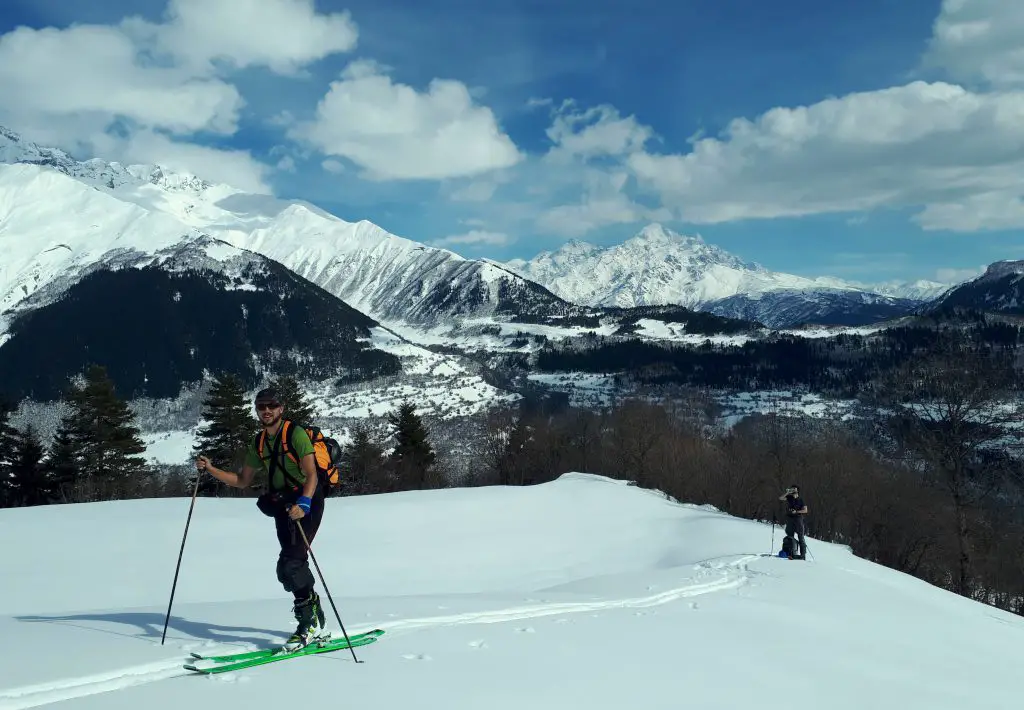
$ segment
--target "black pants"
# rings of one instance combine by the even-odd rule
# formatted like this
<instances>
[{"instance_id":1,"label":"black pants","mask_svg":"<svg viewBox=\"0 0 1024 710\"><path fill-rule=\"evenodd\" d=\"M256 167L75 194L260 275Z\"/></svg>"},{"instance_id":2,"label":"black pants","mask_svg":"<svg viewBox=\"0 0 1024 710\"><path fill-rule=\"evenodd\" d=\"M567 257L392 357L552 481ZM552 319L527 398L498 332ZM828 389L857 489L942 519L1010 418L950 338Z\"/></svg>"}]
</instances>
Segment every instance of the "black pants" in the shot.
<instances>
[{"instance_id":1,"label":"black pants","mask_svg":"<svg viewBox=\"0 0 1024 710\"><path fill-rule=\"evenodd\" d=\"M800 557L806 557L806 552L807 548L805 540L805 521L803 516L787 516L787 520L785 530L787 536L796 537L799 544L799 553Z\"/></svg>"},{"instance_id":2,"label":"black pants","mask_svg":"<svg viewBox=\"0 0 1024 710\"><path fill-rule=\"evenodd\" d=\"M308 563L308 554L305 543L296 523L288 517L287 511L274 516L277 536L281 549L277 564L277 577L286 591L292 592L296 599L306 599L314 588L315 580ZM324 495L318 491L312 499L309 513L297 521L301 526L311 546L322 519L325 502Z\"/></svg>"}]
</instances>

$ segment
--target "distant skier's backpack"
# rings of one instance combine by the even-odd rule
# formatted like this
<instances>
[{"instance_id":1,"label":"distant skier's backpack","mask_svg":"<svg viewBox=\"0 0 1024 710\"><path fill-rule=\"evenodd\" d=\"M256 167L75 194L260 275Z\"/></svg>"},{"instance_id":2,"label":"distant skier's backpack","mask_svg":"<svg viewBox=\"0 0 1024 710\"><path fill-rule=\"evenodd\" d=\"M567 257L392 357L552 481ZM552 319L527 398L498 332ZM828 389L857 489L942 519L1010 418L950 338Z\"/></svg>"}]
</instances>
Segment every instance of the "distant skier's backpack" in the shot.
<instances>
[{"instance_id":1,"label":"distant skier's backpack","mask_svg":"<svg viewBox=\"0 0 1024 710\"><path fill-rule=\"evenodd\" d=\"M796 556L798 547L797 546L797 541L791 536L788 535L784 537L782 544L782 551L786 557L792 558Z\"/></svg>"},{"instance_id":2,"label":"distant skier's backpack","mask_svg":"<svg viewBox=\"0 0 1024 710\"><path fill-rule=\"evenodd\" d=\"M282 420L281 440L284 451L294 462L298 463L292 440L293 430L297 427L304 429L313 445L319 484L328 496L341 487L340 468L342 448L335 439L325 436L318 426L293 423L289 420ZM256 437L255 444L258 453L262 459L267 432L262 430ZM283 473L287 476L287 469L283 469Z\"/></svg>"}]
</instances>

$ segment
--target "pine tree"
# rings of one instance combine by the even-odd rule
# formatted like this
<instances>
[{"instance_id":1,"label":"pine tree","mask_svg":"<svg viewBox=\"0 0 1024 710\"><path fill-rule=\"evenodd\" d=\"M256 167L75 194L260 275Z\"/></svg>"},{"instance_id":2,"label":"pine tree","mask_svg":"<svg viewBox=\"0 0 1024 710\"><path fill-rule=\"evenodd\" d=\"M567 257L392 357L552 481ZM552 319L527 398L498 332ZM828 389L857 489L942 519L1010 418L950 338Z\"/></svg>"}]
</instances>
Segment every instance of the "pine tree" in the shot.
<instances>
[{"instance_id":1,"label":"pine tree","mask_svg":"<svg viewBox=\"0 0 1024 710\"><path fill-rule=\"evenodd\" d=\"M79 478L79 463L75 447L73 433L63 424L53 437L48 455L45 462L47 473L53 482L57 493L64 498L74 498L73 492L77 485Z\"/></svg>"},{"instance_id":2,"label":"pine tree","mask_svg":"<svg viewBox=\"0 0 1024 710\"><path fill-rule=\"evenodd\" d=\"M342 495L361 495L379 492L385 492L383 448L372 437L369 427L363 423L353 430L353 440L344 446L340 466L342 482Z\"/></svg>"},{"instance_id":3,"label":"pine tree","mask_svg":"<svg viewBox=\"0 0 1024 710\"><path fill-rule=\"evenodd\" d=\"M282 376L271 381L269 386L277 391L285 406L284 417L298 423L307 425L314 424L315 413L311 404L306 398L304 393L299 386L297 379L291 376Z\"/></svg>"},{"instance_id":4,"label":"pine tree","mask_svg":"<svg viewBox=\"0 0 1024 710\"><path fill-rule=\"evenodd\" d=\"M426 488L431 467L435 460L435 454L428 440L428 433L419 417L415 412L415 406L405 400L396 411L388 415L388 422L393 427L397 444L389 459L400 479L406 481L419 488Z\"/></svg>"},{"instance_id":5,"label":"pine tree","mask_svg":"<svg viewBox=\"0 0 1024 710\"><path fill-rule=\"evenodd\" d=\"M53 502L58 494L58 488L54 479L49 473L43 462L45 449L34 427L30 425L23 431L14 431L11 443L10 472L13 504L22 506L41 505Z\"/></svg>"},{"instance_id":6,"label":"pine tree","mask_svg":"<svg viewBox=\"0 0 1024 710\"><path fill-rule=\"evenodd\" d=\"M11 456L14 449L15 431L9 424L9 419L14 410L13 404L4 400L0 400L0 507L6 507L16 505L16 492L14 487Z\"/></svg>"},{"instance_id":7,"label":"pine tree","mask_svg":"<svg viewBox=\"0 0 1024 710\"><path fill-rule=\"evenodd\" d=\"M258 423L247 400L243 385L237 376L229 373L215 378L210 391L204 403L203 417L207 424L198 431L198 438L193 448L193 455L206 455L216 467L239 473L244 463L248 446L258 431ZM201 487L204 492L220 494L228 491L228 487L209 476Z\"/></svg>"},{"instance_id":8,"label":"pine tree","mask_svg":"<svg viewBox=\"0 0 1024 710\"><path fill-rule=\"evenodd\" d=\"M146 471L146 462L141 456L145 451L138 427L134 424L135 416L126 403L117 396L113 383L102 366L92 365L86 370L84 386L72 388L69 398L72 410L64 421L64 427L69 434L80 477L85 479L104 498L125 496L133 489L136 478Z\"/></svg>"}]
</instances>

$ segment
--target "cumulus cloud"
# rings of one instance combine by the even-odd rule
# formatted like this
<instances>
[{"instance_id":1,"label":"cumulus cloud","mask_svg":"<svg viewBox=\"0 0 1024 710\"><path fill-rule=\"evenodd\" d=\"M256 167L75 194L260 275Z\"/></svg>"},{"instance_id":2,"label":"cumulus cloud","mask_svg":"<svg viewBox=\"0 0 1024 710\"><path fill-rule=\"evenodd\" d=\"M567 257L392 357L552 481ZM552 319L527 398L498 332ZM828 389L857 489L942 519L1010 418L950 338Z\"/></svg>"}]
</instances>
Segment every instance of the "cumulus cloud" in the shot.
<instances>
[{"instance_id":1,"label":"cumulus cloud","mask_svg":"<svg viewBox=\"0 0 1024 710\"><path fill-rule=\"evenodd\" d=\"M229 175L238 187L265 187L266 168L245 151L224 151L192 144L186 139L200 133L235 135L245 103L237 88L225 78L225 71L260 66L282 74L293 74L305 65L333 53L352 50L357 42L357 30L347 13L322 14L315 11L313 0L169 0L164 20L158 24L132 16L115 25L76 24L64 29L20 27L0 37L0 121L36 140L44 140L61 147L121 160L136 154L145 163L160 154L165 165L219 180Z\"/></svg>"},{"instance_id":2,"label":"cumulus cloud","mask_svg":"<svg viewBox=\"0 0 1024 710\"><path fill-rule=\"evenodd\" d=\"M357 45L358 31L348 12L325 14L317 12L313 0L169 0L164 23L156 25L135 21L130 26L137 32L148 33L159 49L170 54L195 72L213 71L216 62L223 62L234 68L264 66L279 74L292 74L310 63L336 53L352 51Z\"/></svg>"},{"instance_id":3,"label":"cumulus cloud","mask_svg":"<svg viewBox=\"0 0 1024 710\"><path fill-rule=\"evenodd\" d=\"M630 152L625 162L642 185L657 191L665 205L679 210L684 220L697 223L714 223L755 218L799 217L813 214L868 211L879 208L918 209L913 219L924 229L969 232L1024 227L1024 205L1019 177L1024 171L1024 48L1018 39L1024 32L1024 4L983 0L945 0L924 63L943 69L951 78L982 81L982 88L941 81L916 81L900 86L830 98L807 106L774 108L752 119L735 118L716 136L694 138L688 152L659 154L643 149Z\"/></svg>"},{"instance_id":4,"label":"cumulus cloud","mask_svg":"<svg viewBox=\"0 0 1024 710\"><path fill-rule=\"evenodd\" d=\"M1024 44L1020 41L1024 34L1024 3L1008 0L943 0L940 14L933 26L933 31L923 65L944 69L952 79L965 82L980 82L990 87L1010 88L1024 86Z\"/></svg>"},{"instance_id":5,"label":"cumulus cloud","mask_svg":"<svg viewBox=\"0 0 1024 710\"><path fill-rule=\"evenodd\" d=\"M628 224L644 221L670 221L673 217L671 211L663 207L649 208L636 202L626 194L625 189L629 177L626 172L588 169L584 172L581 198L578 202L560 205L544 210L537 218L537 226L542 230L567 237L579 237L599 227L617 224Z\"/></svg>"},{"instance_id":6,"label":"cumulus cloud","mask_svg":"<svg viewBox=\"0 0 1024 710\"><path fill-rule=\"evenodd\" d=\"M549 159L563 161L573 158L592 158L602 156L616 156L633 153L641 149L654 134L650 127L642 125L632 116L623 118L613 106L601 105L585 110L577 110L575 102L570 100L563 103L555 113L553 122L546 133L554 145L548 154Z\"/></svg>"},{"instance_id":7,"label":"cumulus cloud","mask_svg":"<svg viewBox=\"0 0 1024 710\"><path fill-rule=\"evenodd\" d=\"M1006 221L1005 188L1015 183L1024 165L1024 92L977 94L952 84L916 82L903 86L829 99L807 107L772 109L754 120L734 119L720 137L700 139L686 155L632 154L628 162L639 178L659 191L666 203L679 207L689 221L711 223L750 218L794 217L820 213L865 210L879 207L928 206L919 218L933 228L941 226L935 218L948 210L948 205L970 199L994 211L976 215L969 228L1002 228ZM962 218L944 228L961 228L969 223Z\"/></svg>"},{"instance_id":8,"label":"cumulus cloud","mask_svg":"<svg viewBox=\"0 0 1024 710\"><path fill-rule=\"evenodd\" d=\"M125 138L102 134L94 136L93 143L99 153L113 160L128 164L159 164L175 172L193 174L210 181L222 183L249 192L264 194L273 193L266 180L270 170L268 166L254 159L247 151L218 149L172 139L160 133L145 130L135 132Z\"/></svg>"},{"instance_id":9,"label":"cumulus cloud","mask_svg":"<svg viewBox=\"0 0 1024 710\"><path fill-rule=\"evenodd\" d=\"M383 67L371 61L360 60L350 64L319 103L314 121L300 124L289 132L293 138L307 141L326 154L345 157L363 168L363 176L371 180L434 179L476 175L514 165L524 158L508 135L503 132L491 110L474 102L466 86L459 81L434 79L423 93L410 86L394 82Z\"/></svg>"},{"instance_id":10,"label":"cumulus cloud","mask_svg":"<svg viewBox=\"0 0 1024 710\"><path fill-rule=\"evenodd\" d=\"M443 247L455 245L468 245L505 246L514 242L515 238L506 234L502 233L480 230L472 230L466 233L450 236L438 239L431 242L431 246Z\"/></svg>"},{"instance_id":11,"label":"cumulus cloud","mask_svg":"<svg viewBox=\"0 0 1024 710\"><path fill-rule=\"evenodd\" d=\"M225 134L233 133L237 129L238 113L244 102L234 86L216 78L199 78L178 67L147 66L139 60L139 48L131 38L113 26L79 25L63 30L49 28L38 30L22 27L0 37L0 93L3 97L3 112L22 116L96 118L108 124L118 117L147 128L161 128L176 133L188 133L203 130Z\"/></svg>"},{"instance_id":12,"label":"cumulus cloud","mask_svg":"<svg viewBox=\"0 0 1024 710\"><path fill-rule=\"evenodd\" d=\"M966 268L941 268L935 271L935 280L941 283L952 284L956 284L971 280L981 275L985 271L986 267L982 266L976 269Z\"/></svg>"}]
</instances>

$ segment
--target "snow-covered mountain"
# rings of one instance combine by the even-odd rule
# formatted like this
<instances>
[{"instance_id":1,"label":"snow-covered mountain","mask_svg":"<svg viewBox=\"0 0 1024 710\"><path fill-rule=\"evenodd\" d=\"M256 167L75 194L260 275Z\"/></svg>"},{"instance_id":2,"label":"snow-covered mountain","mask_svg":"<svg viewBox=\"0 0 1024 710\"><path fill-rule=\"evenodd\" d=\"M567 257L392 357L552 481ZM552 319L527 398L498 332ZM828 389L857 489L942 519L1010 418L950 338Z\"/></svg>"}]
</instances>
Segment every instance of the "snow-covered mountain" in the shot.
<instances>
[{"instance_id":1,"label":"snow-covered mountain","mask_svg":"<svg viewBox=\"0 0 1024 710\"><path fill-rule=\"evenodd\" d=\"M201 382L208 372L229 371L255 381L263 372L292 373L313 379L362 379L401 371L398 358L370 344L375 321L266 256L236 247L185 226L167 214L143 209L59 172L34 165L0 165L0 239L6 258L0 301L6 307L0 326L0 391L16 400L28 396L38 401L60 397L69 380L91 363L103 364L125 396L174 397L184 385ZM53 222L54 203L74 214L76 222Z\"/></svg>"},{"instance_id":2,"label":"snow-covered mountain","mask_svg":"<svg viewBox=\"0 0 1024 710\"><path fill-rule=\"evenodd\" d=\"M263 195L248 194L189 175L171 173L157 166L125 166L99 160L77 161L59 150L36 146L9 130L0 129L0 166L5 174L0 187L0 209L12 214L27 190L38 190L41 183L57 184L59 177L68 176L90 189L74 189L63 182L48 204L38 204L32 213L18 208L18 225L0 231L4 243L18 241L17 263L9 265L0 278L0 307L9 307L58 274L70 278L84 265L106 259L111 250L145 251L164 246L188 233L201 233L272 258L379 321L427 324L451 317L503 314L560 315L573 311L572 307L541 287L496 264L466 259L450 251L434 248L391 234L369 222L349 223L304 201L286 201Z\"/></svg>"},{"instance_id":3,"label":"snow-covered mountain","mask_svg":"<svg viewBox=\"0 0 1024 710\"><path fill-rule=\"evenodd\" d=\"M936 305L937 310L945 310L959 308L972 309L1018 315L1024 314L1024 260L1005 260L990 264L983 274L951 290Z\"/></svg>"},{"instance_id":4,"label":"snow-covered mountain","mask_svg":"<svg viewBox=\"0 0 1024 710\"><path fill-rule=\"evenodd\" d=\"M948 286L925 281L912 284L889 283L877 289L829 277L810 278L768 270L759 264L748 262L696 236L682 236L658 224L652 224L620 245L601 247L574 240L551 252L544 252L528 262L520 259L506 262L510 269L549 288L552 292L572 302L597 306L625 306L677 304L726 316L753 319L774 327L786 327L806 322L858 325L870 322L881 312L886 317L904 314L920 302L919 297L938 294Z\"/></svg>"}]
</instances>

